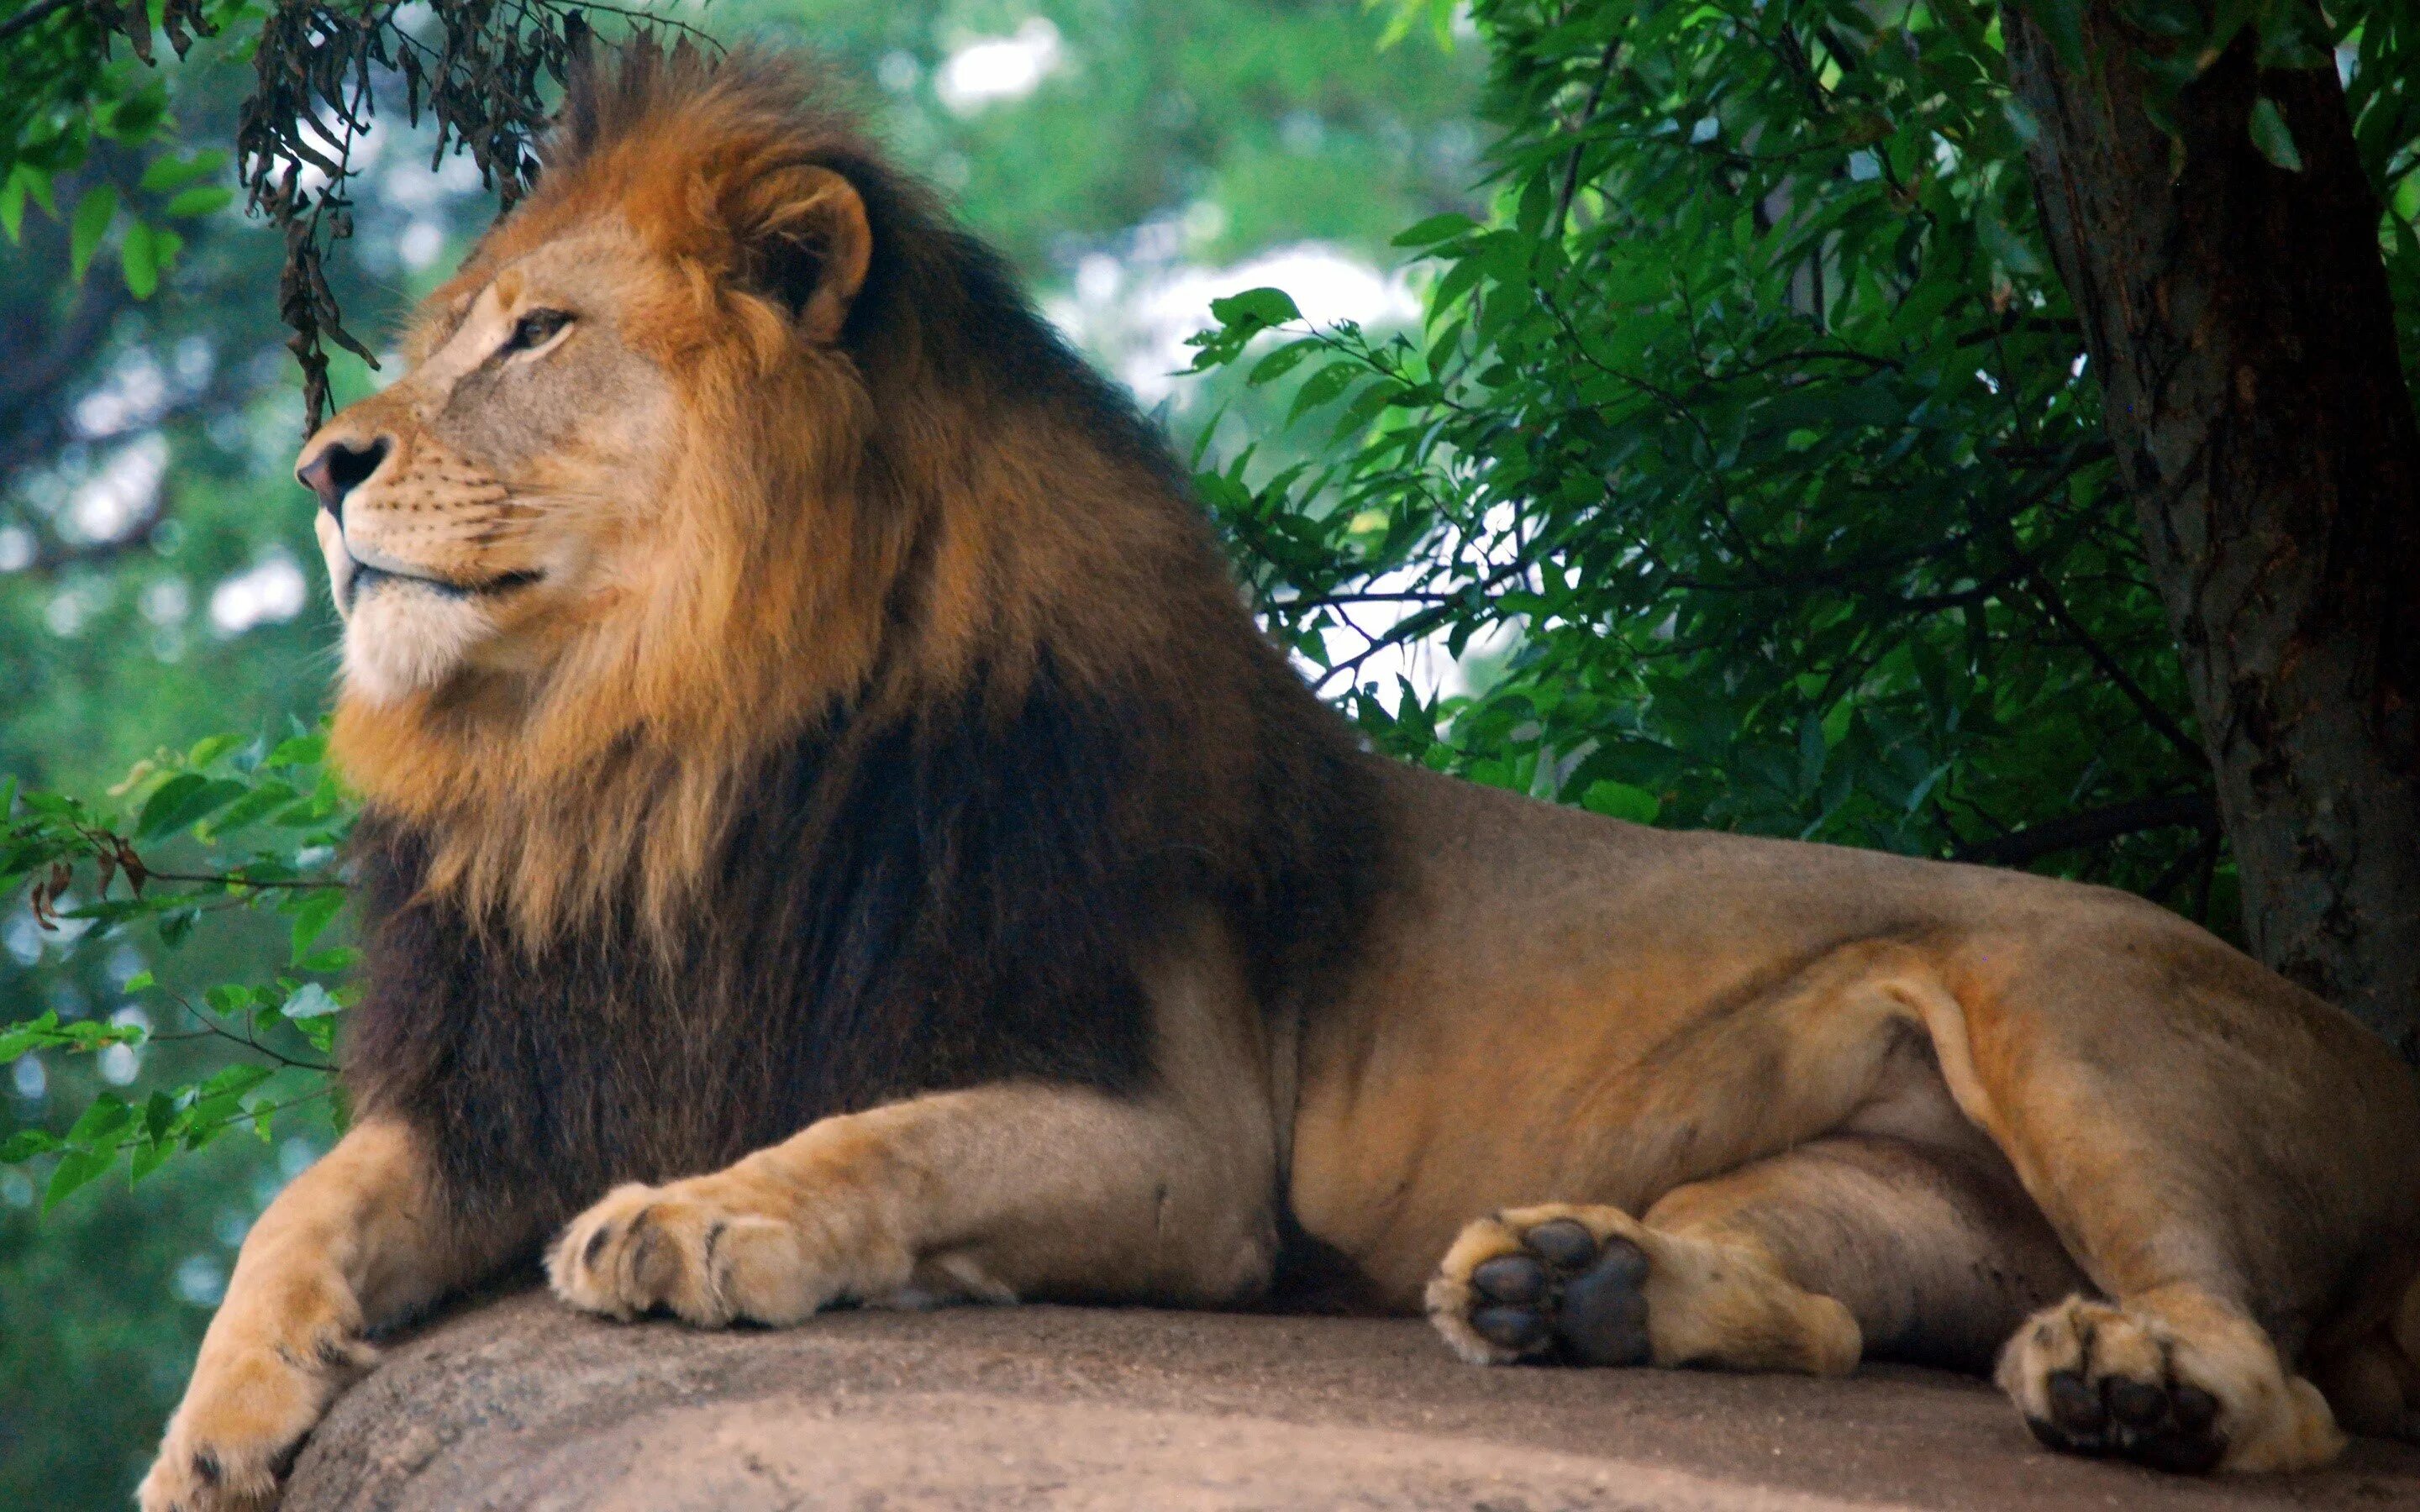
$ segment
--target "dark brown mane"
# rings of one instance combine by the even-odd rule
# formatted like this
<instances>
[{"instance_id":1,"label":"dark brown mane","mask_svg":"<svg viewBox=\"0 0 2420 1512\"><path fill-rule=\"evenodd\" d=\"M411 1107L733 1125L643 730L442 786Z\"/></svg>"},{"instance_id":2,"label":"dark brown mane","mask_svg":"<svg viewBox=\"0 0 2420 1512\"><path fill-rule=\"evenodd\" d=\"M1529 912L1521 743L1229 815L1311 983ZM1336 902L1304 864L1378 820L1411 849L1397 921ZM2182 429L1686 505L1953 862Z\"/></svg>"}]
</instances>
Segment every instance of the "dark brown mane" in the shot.
<instances>
[{"instance_id":1,"label":"dark brown mane","mask_svg":"<svg viewBox=\"0 0 2420 1512\"><path fill-rule=\"evenodd\" d=\"M822 716L746 756L692 900L657 933L630 872L603 877L604 908L534 935L503 899L483 911L425 883L444 828L370 802L356 850L368 899L367 996L353 1016L347 1073L365 1111L402 1116L426 1133L463 1213L510 1209L551 1222L621 1180L660 1180L718 1165L826 1116L913 1092L1023 1076L1127 1090L1151 1079L1155 1049L1137 969L1198 910L1215 911L1243 944L1264 1008L1295 1002L1347 941L1373 856L1372 779L1345 725L1313 699L1249 619L1156 433L1032 312L1000 264L877 158L794 68L749 58L720 65L643 53L575 88L551 161L559 173L708 99L719 120L778 114L864 197L876 251L843 340L874 402L855 506L906 539L872 675L829 693Z\"/></svg>"}]
</instances>

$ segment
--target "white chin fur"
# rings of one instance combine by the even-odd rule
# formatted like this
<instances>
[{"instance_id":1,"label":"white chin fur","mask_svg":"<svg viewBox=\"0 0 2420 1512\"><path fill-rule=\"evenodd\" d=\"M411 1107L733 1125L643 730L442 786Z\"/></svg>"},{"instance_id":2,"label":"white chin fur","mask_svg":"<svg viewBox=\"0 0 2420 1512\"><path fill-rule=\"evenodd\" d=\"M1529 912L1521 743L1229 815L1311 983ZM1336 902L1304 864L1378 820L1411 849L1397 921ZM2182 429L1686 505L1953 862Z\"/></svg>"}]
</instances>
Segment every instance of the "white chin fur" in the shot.
<instances>
[{"instance_id":1,"label":"white chin fur","mask_svg":"<svg viewBox=\"0 0 2420 1512\"><path fill-rule=\"evenodd\" d=\"M343 670L347 691L374 704L390 703L413 692L435 687L461 667L471 651L493 633L493 625L481 608L407 586L388 583L355 603L343 637Z\"/></svg>"}]
</instances>

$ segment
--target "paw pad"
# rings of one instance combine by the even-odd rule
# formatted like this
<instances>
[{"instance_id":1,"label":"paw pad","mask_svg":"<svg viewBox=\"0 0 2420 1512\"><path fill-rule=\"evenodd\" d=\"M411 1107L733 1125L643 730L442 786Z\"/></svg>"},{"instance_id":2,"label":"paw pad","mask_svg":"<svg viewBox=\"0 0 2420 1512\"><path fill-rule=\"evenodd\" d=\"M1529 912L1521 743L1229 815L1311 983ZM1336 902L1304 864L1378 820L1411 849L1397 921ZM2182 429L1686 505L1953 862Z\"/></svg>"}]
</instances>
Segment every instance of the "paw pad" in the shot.
<instances>
[{"instance_id":1,"label":"paw pad","mask_svg":"<svg viewBox=\"0 0 2420 1512\"><path fill-rule=\"evenodd\" d=\"M1490 1343L1522 1356L1558 1358L1567 1363L1602 1366L1641 1365L1649 1360L1648 1306L1643 1288L1651 1268L1647 1255L1635 1244L1616 1236L1600 1243L1585 1226L1569 1218L1540 1224L1520 1236L1521 1249L1480 1263L1470 1273L1470 1327Z\"/></svg>"},{"instance_id":2,"label":"paw pad","mask_svg":"<svg viewBox=\"0 0 2420 1512\"><path fill-rule=\"evenodd\" d=\"M2068 1453L2123 1458L2164 1471L2198 1473L2213 1469L2226 1454L2227 1439L2216 1429L2221 1403L2211 1392L2179 1377L2171 1344L2121 1313L2096 1307L2040 1328L2032 1340L2039 1369L2048 1365L2025 1419L2031 1431L2043 1445Z\"/></svg>"}]
</instances>

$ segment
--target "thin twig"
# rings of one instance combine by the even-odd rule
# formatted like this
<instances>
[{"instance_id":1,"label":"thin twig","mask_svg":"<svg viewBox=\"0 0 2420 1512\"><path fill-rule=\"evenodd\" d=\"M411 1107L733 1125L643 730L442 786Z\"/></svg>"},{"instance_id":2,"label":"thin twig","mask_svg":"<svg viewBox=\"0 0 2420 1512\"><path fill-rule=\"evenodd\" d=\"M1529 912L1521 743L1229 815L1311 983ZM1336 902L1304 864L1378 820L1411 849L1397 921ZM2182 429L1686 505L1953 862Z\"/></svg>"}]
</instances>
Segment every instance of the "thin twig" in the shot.
<instances>
[{"instance_id":1,"label":"thin twig","mask_svg":"<svg viewBox=\"0 0 2420 1512\"><path fill-rule=\"evenodd\" d=\"M1597 75L1588 98L1571 129L1576 133L1584 133L1595 116L1606 87L1621 39L1618 29L1608 39L1599 58ZM1575 195L1585 144L1584 136L1574 144L1569 153L1549 239L1559 240L1566 228L1569 210Z\"/></svg>"},{"instance_id":2,"label":"thin twig","mask_svg":"<svg viewBox=\"0 0 2420 1512\"><path fill-rule=\"evenodd\" d=\"M78 0L35 0L34 4L4 21L0 21L0 41L4 41L23 31L29 29L56 12L72 8Z\"/></svg>"},{"instance_id":3,"label":"thin twig","mask_svg":"<svg viewBox=\"0 0 2420 1512\"><path fill-rule=\"evenodd\" d=\"M291 1057L260 1042L255 1032L255 1018L249 1014L244 1033L239 1034L225 1027L205 1013L181 995L171 992L167 995L195 1022L210 1034L249 1049L261 1056L278 1062L283 1069L308 1071L318 1073L332 1073L336 1069L332 1065Z\"/></svg>"},{"instance_id":4,"label":"thin twig","mask_svg":"<svg viewBox=\"0 0 2420 1512\"><path fill-rule=\"evenodd\" d=\"M285 888L309 890L323 888L348 888L350 885L340 881L306 878L289 879L256 879L238 873L189 873L150 870L147 866L145 875L147 880L160 880L257 888Z\"/></svg>"}]
</instances>

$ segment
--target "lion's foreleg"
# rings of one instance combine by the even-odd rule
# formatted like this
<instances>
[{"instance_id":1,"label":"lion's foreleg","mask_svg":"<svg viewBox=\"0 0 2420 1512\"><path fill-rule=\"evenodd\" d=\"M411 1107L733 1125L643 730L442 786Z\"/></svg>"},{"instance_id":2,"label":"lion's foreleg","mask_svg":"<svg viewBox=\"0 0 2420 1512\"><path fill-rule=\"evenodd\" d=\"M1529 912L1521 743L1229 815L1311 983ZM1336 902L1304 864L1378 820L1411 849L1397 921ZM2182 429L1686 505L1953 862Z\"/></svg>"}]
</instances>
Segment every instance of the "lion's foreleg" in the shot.
<instances>
[{"instance_id":1,"label":"lion's foreleg","mask_svg":"<svg viewBox=\"0 0 2420 1512\"><path fill-rule=\"evenodd\" d=\"M293 1454L336 1396L373 1363L367 1333L401 1319L485 1269L485 1246L466 1244L440 1211L425 1158L413 1134L397 1123L372 1120L354 1129L271 1203L243 1242L223 1301L206 1335L188 1388L138 1494L146 1512L260 1507L271 1504Z\"/></svg>"},{"instance_id":2,"label":"lion's foreleg","mask_svg":"<svg viewBox=\"0 0 2420 1512\"><path fill-rule=\"evenodd\" d=\"M1269 1140L1264 1117L1220 1120L1161 1096L1127 1098L1073 1087L1007 1084L922 1097L823 1121L718 1172L658 1187L625 1185L573 1221L550 1252L547 1268L556 1292L577 1306L623 1318L662 1307L695 1323L793 1323L839 1300L896 1305L954 1297L1000 1301L1059 1294L1213 1303L1250 1292L1264 1281L1273 1251Z\"/></svg>"}]
</instances>

